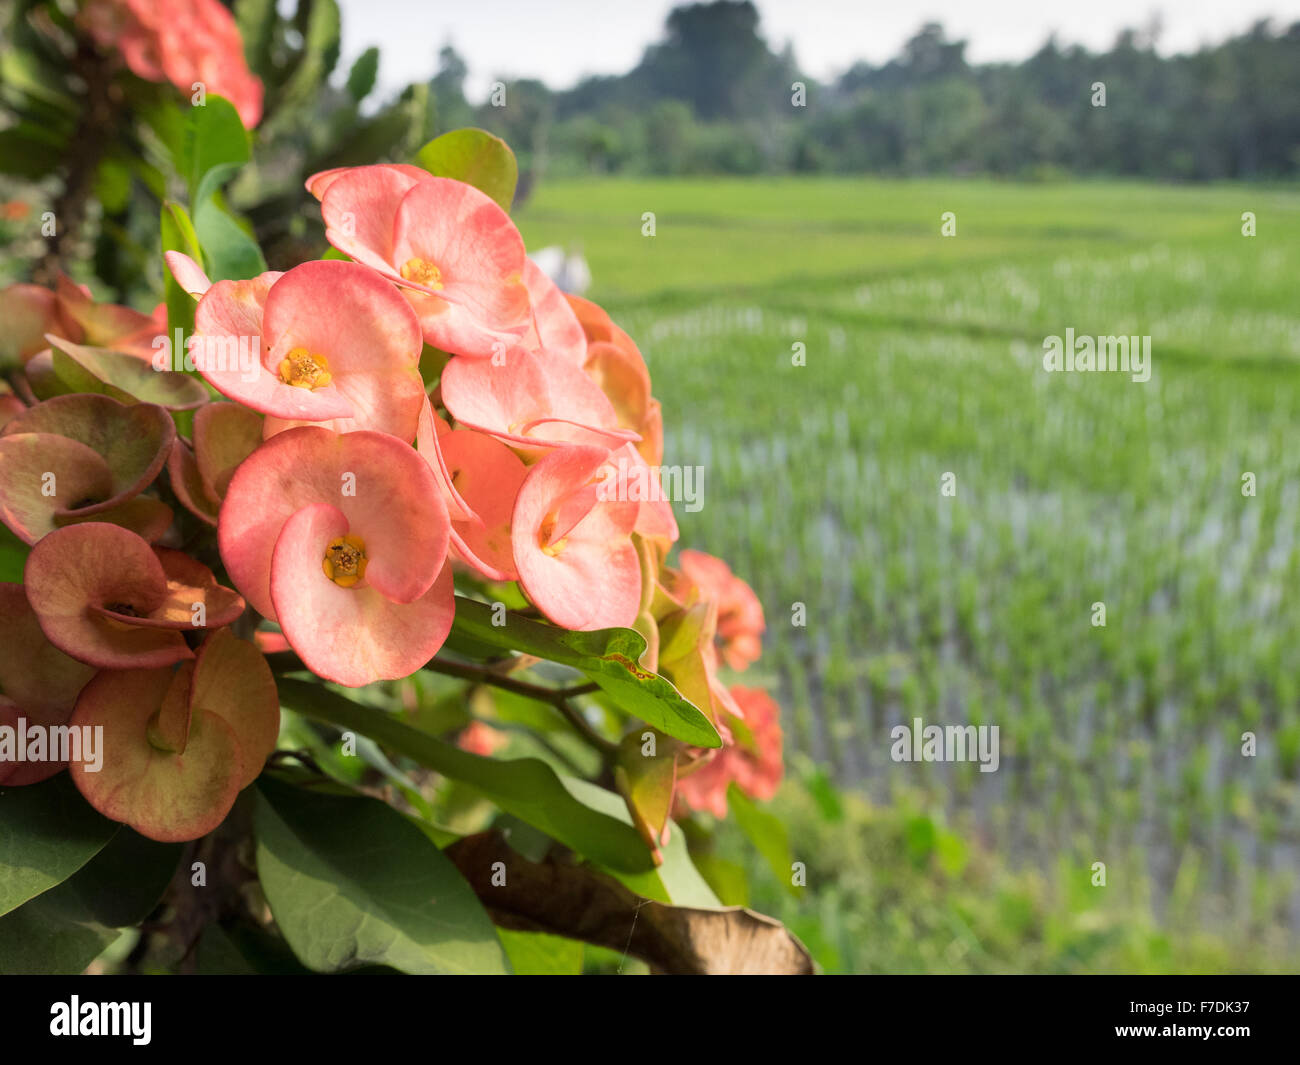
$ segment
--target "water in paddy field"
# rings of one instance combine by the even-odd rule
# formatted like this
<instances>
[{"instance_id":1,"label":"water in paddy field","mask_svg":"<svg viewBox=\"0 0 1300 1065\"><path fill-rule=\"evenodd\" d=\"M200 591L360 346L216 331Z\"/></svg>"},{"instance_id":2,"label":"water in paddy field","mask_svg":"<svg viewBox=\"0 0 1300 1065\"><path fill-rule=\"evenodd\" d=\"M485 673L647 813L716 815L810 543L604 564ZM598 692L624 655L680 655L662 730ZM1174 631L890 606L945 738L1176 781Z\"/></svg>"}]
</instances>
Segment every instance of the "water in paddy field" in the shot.
<instances>
[{"instance_id":1,"label":"water in paddy field","mask_svg":"<svg viewBox=\"0 0 1300 1065\"><path fill-rule=\"evenodd\" d=\"M1296 532L1300 519L1300 374L1195 355L1196 331L1218 351L1224 322L1167 315L1170 358L1156 362L1152 381L1043 373L1039 343L1057 305L1081 296L1061 286L1084 286L1095 301L1122 291L1113 269L1087 262L1037 272L999 267L951 279L822 290L818 309L708 303L676 312L634 311L626 323L647 354L668 425L665 463L700 463L707 471L704 510L680 517L683 543L724 557L760 594L770 625L753 681L778 687L788 741L879 802L916 787L935 797L958 829L1016 864L1107 863L1109 877L1148 878L1157 915L1191 883L1202 922L1246 921L1261 910L1299 930L1300 607L1289 592L1300 576ZM999 726L1000 767L982 774L975 764L893 762L891 729L919 717L926 724ZM1258 343L1300 352L1293 311L1256 318ZM900 307L934 303L932 328L900 321ZM807 605L807 628L789 624L794 602ZM790 365L794 340L807 345L807 366ZM1257 495L1242 495L1242 471L1256 473ZM1016 328L965 329L972 322L1016 321ZM941 478L956 474L956 496L941 496ZM1242 755L1245 732L1255 733L1257 754ZM1106 626L1093 625L1095 603L1105 604Z\"/></svg>"}]
</instances>

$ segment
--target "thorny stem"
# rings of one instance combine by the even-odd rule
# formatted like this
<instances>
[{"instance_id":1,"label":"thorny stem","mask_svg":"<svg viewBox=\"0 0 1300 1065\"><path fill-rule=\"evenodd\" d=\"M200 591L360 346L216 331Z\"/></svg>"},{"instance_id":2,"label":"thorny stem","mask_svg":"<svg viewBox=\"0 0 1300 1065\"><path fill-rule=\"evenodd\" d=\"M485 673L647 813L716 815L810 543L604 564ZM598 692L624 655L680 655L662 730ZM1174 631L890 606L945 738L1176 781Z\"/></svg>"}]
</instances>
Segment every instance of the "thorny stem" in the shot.
<instances>
[{"instance_id":1,"label":"thorny stem","mask_svg":"<svg viewBox=\"0 0 1300 1065\"><path fill-rule=\"evenodd\" d=\"M583 738L594 747L607 759L616 753L617 745L596 731L570 702L572 698L598 690L598 685L590 684L567 688L556 689L521 681L487 669L434 657L425 667L435 672L481 684L485 684L551 705L557 709Z\"/></svg>"},{"instance_id":2,"label":"thorny stem","mask_svg":"<svg viewBox=\"0 0 1300 1065\"><path fill-rule=\"evenodd\" d=\"M498 688L553 706L561 714L586 742L598 751L606 762L612 760L618 749L617 744L597 732L569 700L599 690L599 686L593 683L563 688L551 688L518 680L492 669L435 657L423 668L445 675ZM305 665L293 652L283 652L267 657L277 674L307 670Z\"/></svg>"},{"instance_id":3,"label":"thorny stem","mask_svg":"<svg viewBox=\"0 0 1300 1065\"><path fill-rule=\"evenodd\" d=\"M80 41L70 67L85 81L84 104L72 141L73 151L63 185L52 206L55 223L54 233L48 238L46 250L34 269L34 278L38 283L53 284L61 270L65 239L81 227L87 202L103 155L116 135L116 124L120 109L119 95L112 83L112 71L108 60L98 54L89 42Z\"/></svg>"}]
</instances>

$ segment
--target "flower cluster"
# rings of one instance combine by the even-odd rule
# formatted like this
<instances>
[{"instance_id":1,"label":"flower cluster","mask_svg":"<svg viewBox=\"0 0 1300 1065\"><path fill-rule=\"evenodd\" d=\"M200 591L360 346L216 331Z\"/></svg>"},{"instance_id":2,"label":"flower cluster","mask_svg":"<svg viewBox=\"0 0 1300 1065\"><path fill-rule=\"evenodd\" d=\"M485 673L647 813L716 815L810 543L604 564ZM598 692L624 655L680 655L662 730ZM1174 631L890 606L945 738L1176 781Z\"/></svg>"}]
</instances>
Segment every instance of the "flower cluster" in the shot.
<instances>
[{"instance_id":1,"label":"flower cluster","mask_svg":"<svg viewBox=\"0 0 1300 1065\"><path fill-rule=\"evenodd\" d=\"M274 748L278 726L276 687L263 652L284 651L323 680L352 687L410 676L437 654L455 623L457 582L487 594L512 581L540 615L566 630L634 627L647 641L640 666L660 673L709 718L727 745L722 751L680 748L680 802L722 814L729 784L769 797L781 776L781 735L774 704L760 691L723 685L719 665L742 671L760 655L764 613L754 593L719 560L692 550L667 564L679 532L669 502L625 483L662 461L662 413L638 346L598 305L565 294L526 257L523 239L505 210L478 188L410 166L372 165L322 172L309 179L331 243L342 255L243 280L209 281L199 263L175 251L165 257L174 279L196 302L187 357L202 380L151 363L166 318L98 303L66 279L53 291L22 284L0 293L0 321L15 389L0 399L0 518L30 549L21 584L0 585L5 607L0 720L104 729L104 764L97 772L84 754L67 758L74 782L97 809L158 839L192 838L216 826ZM0 782L28 783L40 774L0 762Z\"/></svg>"},{"instance_id":2,"label":"flower cluster","mask_svg":"<svg viewBox=\"0 0 1300 1065\"><path fill-rule=\"evenodd\" d=\"M197 84L232 101L245 127L254 128L262 117L263 85L247 68L241 39L233 14L217 0L86 0L78 15L78 22L104 51L119 53L132 73L150 82L170 82L189 97Z\"/></svg>"}]
</instances>

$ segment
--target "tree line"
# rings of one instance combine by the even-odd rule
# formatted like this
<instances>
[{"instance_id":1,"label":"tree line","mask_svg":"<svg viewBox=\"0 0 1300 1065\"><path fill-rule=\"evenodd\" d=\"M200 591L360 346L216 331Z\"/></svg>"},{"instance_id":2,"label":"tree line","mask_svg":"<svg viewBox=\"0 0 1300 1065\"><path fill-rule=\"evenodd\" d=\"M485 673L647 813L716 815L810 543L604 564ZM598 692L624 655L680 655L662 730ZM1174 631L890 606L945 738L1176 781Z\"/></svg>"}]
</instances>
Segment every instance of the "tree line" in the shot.
<instances>
[{"instance_id":1,"label":"tree line","mask_svg":"<svg viewBox=\"0 0 1300 1065\"><path fill-rule=\"evenodd\" d=\"M756 174L771 173L984 174L1035 179L1067 174L1126 176L1180 181L1289 178L1300 169L1300 21L1282 29L1263 19L1237 36L1191 53L1163 57L1156 49L1160 25L1124 30L1104 53L1050 39L1024 62L971 64L963 41L950 39L940 24L924 24L894 58L879 66L862 60L823 84L801 72L790 46L774 51L762 34L759 13L749 0L722 0L673 9L661 40L648 47L637 66L623 75L587 77L569 90L555 91L535 79L500 82L489 99L475 106L464 97L465 63L450 45L443 48L431 85L441 127L473 123L502 135L519 150L525 176L596 174Z\"/></svg>"}]
</instances>

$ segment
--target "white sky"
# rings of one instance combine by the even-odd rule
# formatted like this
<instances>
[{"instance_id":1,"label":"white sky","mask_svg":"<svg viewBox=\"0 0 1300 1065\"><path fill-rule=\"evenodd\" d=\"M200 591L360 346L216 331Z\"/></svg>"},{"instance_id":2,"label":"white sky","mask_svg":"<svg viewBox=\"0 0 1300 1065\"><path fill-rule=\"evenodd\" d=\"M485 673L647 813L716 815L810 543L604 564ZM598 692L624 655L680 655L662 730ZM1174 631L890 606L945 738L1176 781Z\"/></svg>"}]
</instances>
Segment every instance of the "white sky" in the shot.
<instances>
[{"instance_id":1,"label":"white sky","mask_svg":"<svg viewBox=\"0 0 1300 1065\"><path fill-rule=\"evenodd\" d=\"M1164 27L1158 50L1164 53L1188 51L1246 29L1260 17L1271 17L1282 26L1300 19L1300 0L756 0L761 17L760 30L775 50L792 41L800 68L820 81L838 75L859 57L878 63L890 59L925 20L941 21L951 38L968 40L967 57L973 61L1020 59L1032 54L1053 30L1064 44L1080 43L1094 50L1108 48L1120 27L1146 24L1158 12ZM477 103L496 77L536 76L555 89L567 88L588 73L623 73L636 64L647 44L659 39L673 0L342 0L344 64L373 44L381 48L380 88L388 93L434 73L438 49L450 40L469 65L468 96Z\"/></svg>"}]
</instances>

